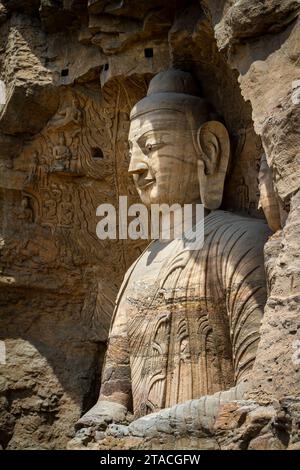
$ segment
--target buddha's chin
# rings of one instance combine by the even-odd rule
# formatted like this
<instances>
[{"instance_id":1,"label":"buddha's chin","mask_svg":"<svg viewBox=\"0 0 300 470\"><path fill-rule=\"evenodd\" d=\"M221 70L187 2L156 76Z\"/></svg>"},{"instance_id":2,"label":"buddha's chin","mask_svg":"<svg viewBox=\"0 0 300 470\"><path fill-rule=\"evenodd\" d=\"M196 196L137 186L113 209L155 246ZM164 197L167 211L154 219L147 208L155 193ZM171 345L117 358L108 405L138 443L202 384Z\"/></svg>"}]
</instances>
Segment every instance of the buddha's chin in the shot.
<instances>
[{"instance_id":1,"label":"buddha's chin","mask_svg":"<svg viewBox=\"0 0 300 470\"><path fill-rule=\"evenodd\" d=\"M139 190L139 195L142 203L146 205L148 208L151 204L155 204L160 203L155 182L154 183L145 188Z\"/></svg>"}]
</instances>

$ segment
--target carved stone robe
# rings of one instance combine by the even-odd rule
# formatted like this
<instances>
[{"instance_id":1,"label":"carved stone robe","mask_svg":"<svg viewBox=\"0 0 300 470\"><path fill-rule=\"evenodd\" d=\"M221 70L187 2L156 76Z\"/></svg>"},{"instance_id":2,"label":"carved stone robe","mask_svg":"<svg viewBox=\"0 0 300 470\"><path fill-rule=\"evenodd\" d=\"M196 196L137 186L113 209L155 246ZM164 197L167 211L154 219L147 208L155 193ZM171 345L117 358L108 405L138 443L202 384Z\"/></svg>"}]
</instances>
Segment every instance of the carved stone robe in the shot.
<instances>
[{"instance_id":1,"label":"carved stone robe","mask_svg":"<svg viewBox=\"0 0 300 470\"><path fill-rule=\"evenodd\" d=\"M263 246L269 233L266 222L222 211L214 211L205 218L205 239L203 248L197 251L185 251L181 240L166 242L155 241L150 245L127 273L119 294L110 332L108 349L103 374L100 399L118 401L133 409L135 418L185 401L230 388L249 373L253 365L259 339L259 330L266 297L266 284L263 259Z\"/></svg>"}]
</instances>

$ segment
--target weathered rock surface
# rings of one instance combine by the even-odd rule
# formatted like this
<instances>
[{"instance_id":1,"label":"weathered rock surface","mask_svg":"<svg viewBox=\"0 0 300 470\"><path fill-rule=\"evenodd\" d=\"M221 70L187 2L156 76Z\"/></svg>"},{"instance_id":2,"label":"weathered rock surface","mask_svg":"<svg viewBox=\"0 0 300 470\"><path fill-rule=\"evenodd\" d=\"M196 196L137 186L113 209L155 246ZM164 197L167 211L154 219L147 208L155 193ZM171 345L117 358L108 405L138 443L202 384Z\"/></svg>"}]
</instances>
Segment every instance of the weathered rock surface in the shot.
<instances>
[{"instance_id":1,"label":"weathered rock surface","mask_svg":"<svg viewBox=\"0 0 300 470\"><path fill-rule=\"evenodd\" d=\"M300 444L299 425L299 399L288 398L264 406L252 401L234 401L222 406L212 428L208 429L204 432L190 432L186 430L184 434L171 429L167 430L161 430L159 437L149 437L142 439L135 435L128 435L120 425L117 432L115 425L110 425L106 433L93 429L82 429L80 434L69 442L68 449L73 450L91 449L92 450L115 449L119 450L124 449L144 449L167 450L192 449L219 450L287 450L298 449Z\"/></svg>"},{"instance_id":2,"label":"weathered rock surface","mask_svg":"<svg viewBox=\"0 0 300 470\"><path fill-rule=\"evenodd\" d=\"M255 380L247 402L224 405L209 436L189 436L162 435L158 441L144 440L134 436L119 437L104 435L98 430L86 430L82 439L71 441L69 448L149 448L299 449L300 338L299 193L300 178L299 169L299 2L294 0L253 2L241 1L137 1L81 0L65 1L25 0L0 2L0 78L5 88L5 101L0 104L1 283L0 340L5 341L8 362L0 365L0 446L10 449L65 448L74 433L74 423L96 400L99 389L100 373L113 306L124 272L141 251L144 243L128 241L99 241L96 236L96 207L103 202L116 203L118 196L127 194L131 203L138 198L127 174L128 163L127 140L130 108L145 95L150 77L171 65L192 72L198 80L203 94L222 117L230 134L232 152L230 170L226 183L223 207L234 211L241 210L252 216L263 217L257 209L257 166L263 151L273 172L274 183L282 208L283 227L265 246L269 293L255 368ZM55 157L69 164L60 172L55 169ZM237 195L248 193L247 207L242 207L245 200Z\"/></svg>"}]
</instances>

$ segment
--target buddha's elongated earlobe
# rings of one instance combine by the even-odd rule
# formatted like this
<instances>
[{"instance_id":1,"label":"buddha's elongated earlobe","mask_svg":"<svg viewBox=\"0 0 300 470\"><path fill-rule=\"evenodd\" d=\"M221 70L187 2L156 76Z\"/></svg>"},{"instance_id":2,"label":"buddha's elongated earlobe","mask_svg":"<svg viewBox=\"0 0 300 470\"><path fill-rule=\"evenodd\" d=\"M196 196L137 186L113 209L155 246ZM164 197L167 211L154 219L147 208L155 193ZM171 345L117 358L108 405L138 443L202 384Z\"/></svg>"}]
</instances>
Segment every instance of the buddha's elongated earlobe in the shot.
<instances>
[{"instance_id":1,"label":"buddha's elongated earlobe","mask_svg":"<svg viewBox=\"0 0 300 470\"><path fill-rule=\"evenodd\" d=\"M197 142L199 155L198 162L198 175L201 201L206 209L213 210L218 209L222 202L224 183L228 165L230 152L230 144L228 132L223 124L217 121L208 121L200 127L197 133Z\"/></svg>"}]
</instances>

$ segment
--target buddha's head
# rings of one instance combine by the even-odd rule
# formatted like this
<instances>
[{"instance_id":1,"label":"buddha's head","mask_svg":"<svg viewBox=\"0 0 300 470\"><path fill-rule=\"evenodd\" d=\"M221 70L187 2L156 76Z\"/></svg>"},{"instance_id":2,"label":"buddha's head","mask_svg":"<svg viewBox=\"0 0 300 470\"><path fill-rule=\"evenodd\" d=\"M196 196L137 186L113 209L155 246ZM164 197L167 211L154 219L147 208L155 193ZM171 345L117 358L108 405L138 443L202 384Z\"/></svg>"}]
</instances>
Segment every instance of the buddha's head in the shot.
<instances>
[{"instance_id":1,"label":"buddha's head","mask_svg":"<svg viewBox=\"0 0 300 470\"><path fill-rule=\"evenodd\" d=\"M155 203L179 204L190 203L201 200L207 210L218 209L222 201L224 182L228 164L229 154L229 137L226 129L220 122L209 120L209 105L197 95L197 86L190 74L179 70L170 69L155 76L150 83L147 96L136 104L131 112L131 121L129 135L130 159L129 172L133 177L137 190L143 203L147 205Z\"/></svg>"}]
</instances>

